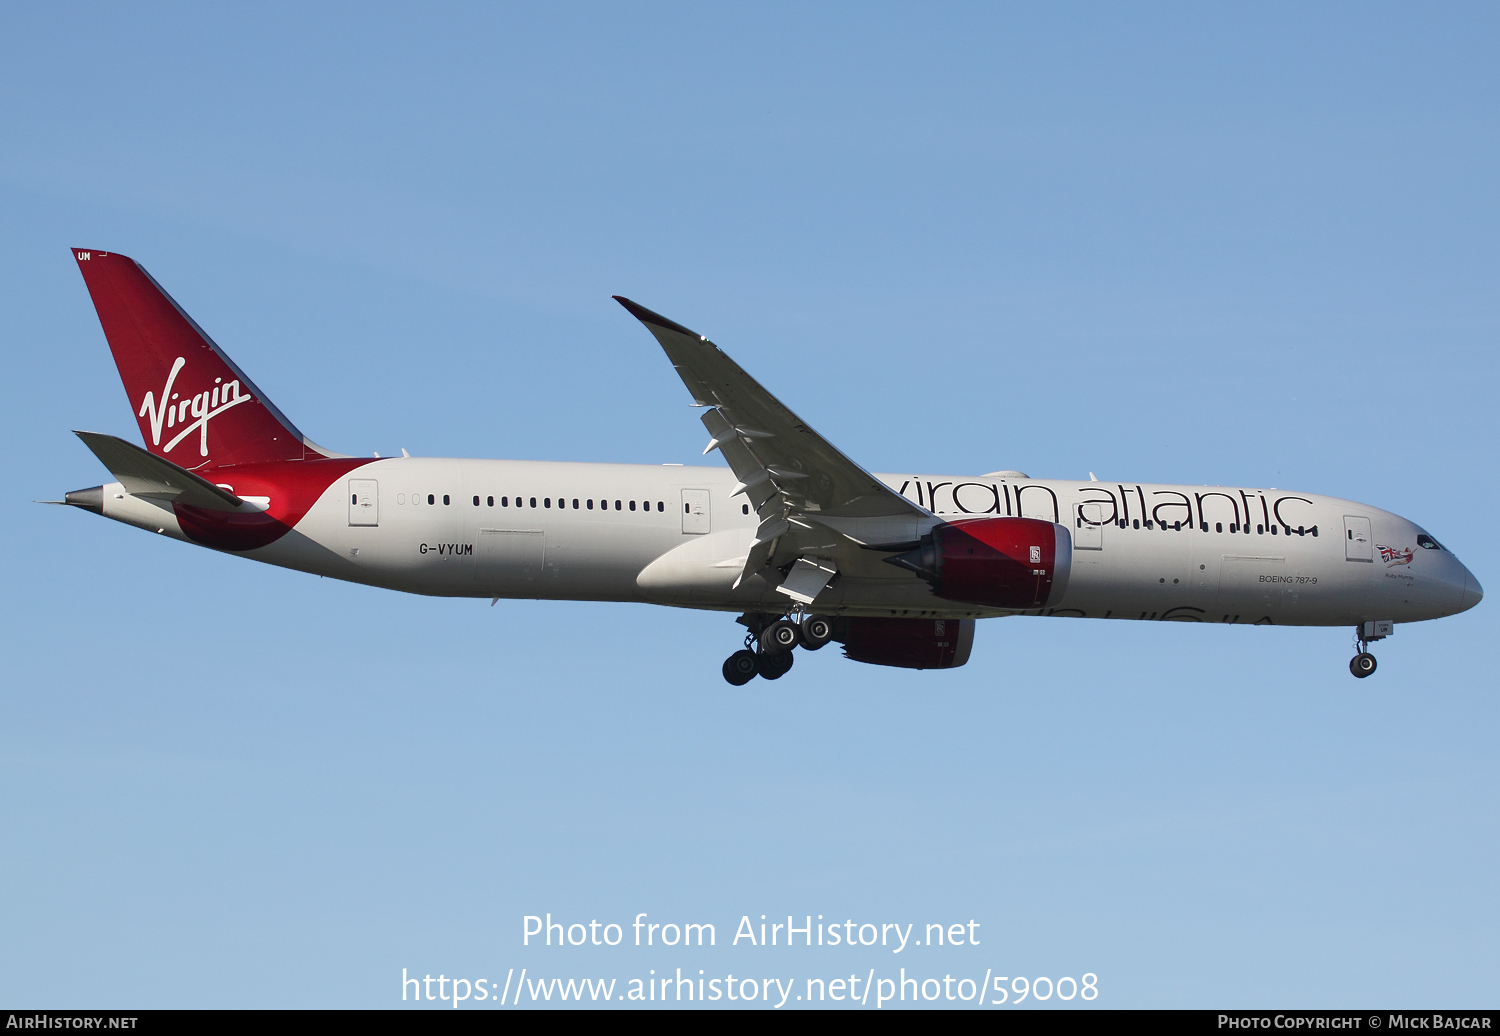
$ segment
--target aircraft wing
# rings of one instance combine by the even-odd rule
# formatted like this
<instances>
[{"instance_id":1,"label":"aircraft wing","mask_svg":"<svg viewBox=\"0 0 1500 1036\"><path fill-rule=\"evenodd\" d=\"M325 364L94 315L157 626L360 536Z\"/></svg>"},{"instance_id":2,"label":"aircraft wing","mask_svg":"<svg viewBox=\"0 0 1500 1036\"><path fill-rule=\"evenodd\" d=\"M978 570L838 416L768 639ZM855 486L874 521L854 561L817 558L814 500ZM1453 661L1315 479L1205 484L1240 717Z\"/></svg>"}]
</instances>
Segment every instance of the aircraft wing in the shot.
<instances>
[{"instance_id":1,"label":"aircraft wing","mask_svg":"<svg viewBox=\"0 0 1500 1036\"><path fill-rule=\"evenodd\" d=\"M708 339L621 296L614 298L646 326L661 345L699 407L707 407L701 419L712 437L704 453L718 448L738 480L734 495L745 494L762 520L740 579L748 578L772 562L795 565L786 580L788 596L801 600L820 577L806 570L818 566L826 575L817 591L833 577L834 569L813 559L824 557L838 565L839 555L865 548L909 549L939 519L880 482L807 425Z\"/></svg>"}]
</instances>

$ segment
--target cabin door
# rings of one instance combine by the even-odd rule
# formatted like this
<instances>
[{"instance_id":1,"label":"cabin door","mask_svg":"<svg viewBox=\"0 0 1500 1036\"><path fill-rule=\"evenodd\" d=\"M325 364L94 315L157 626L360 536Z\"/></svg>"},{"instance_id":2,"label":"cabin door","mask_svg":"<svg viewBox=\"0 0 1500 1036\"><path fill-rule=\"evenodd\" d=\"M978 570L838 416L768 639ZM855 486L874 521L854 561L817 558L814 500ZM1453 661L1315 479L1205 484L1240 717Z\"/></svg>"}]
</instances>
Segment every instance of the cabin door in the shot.
<instances>
[{"instance_id":1,"label":"cabin door","mask_svg":"<svg viewBox=\"0 0 1500 1036\"><path fill-rule=\"evenodd\" d=\"M1102 550L1102 530L1104 521L1101 502L1085 502L1078 505L1075 522L1074 549Z\"/></svg>"},{"instance_id":2,"label":"cabin door","mask_svg":"<svg viewBox=\"0 0 1500 1036\"><path fill-rule=\"evenodd\" d=\"M1373 562L1370 519L1360 516L1344 516L1344 524L1346 532L1345 546L1346 550L1346 561Z\"/></svg>"},{"instance_id":3,"label":"cabin door","mask_svg":"<svg viewBox=\"0 0 1500 1036\"><path fill-rule=\"evenodd\" d=\"M371 527L378 526L378 486L376 480L352 479L348 482L349 503L348 525L352 527Z\"/></svg>"}]
</instances>

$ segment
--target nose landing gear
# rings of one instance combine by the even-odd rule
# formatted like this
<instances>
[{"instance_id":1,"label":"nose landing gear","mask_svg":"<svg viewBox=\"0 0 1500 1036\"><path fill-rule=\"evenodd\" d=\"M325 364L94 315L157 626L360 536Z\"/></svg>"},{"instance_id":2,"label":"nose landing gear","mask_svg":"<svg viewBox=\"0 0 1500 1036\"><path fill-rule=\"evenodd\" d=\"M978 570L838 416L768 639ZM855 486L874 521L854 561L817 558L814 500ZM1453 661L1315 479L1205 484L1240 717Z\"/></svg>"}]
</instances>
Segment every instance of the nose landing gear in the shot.
<instances>
[{"instance_id":1,"label":"nose landing gear","mask_svg":"<svg viewBox=\"0 0 1500 1036\"><path fill-rule=\"evenodd\" d=\"M1354 639L1357 653L1351 660L1349 666L1352 675L1361 679L1370 676L1377 670L1377 660L1367 649L1369 643L1380 640L1394 633L1393 623L1389 621L1372 621L1362 623L1356 626Z\"/></svg>"}]
</instances>

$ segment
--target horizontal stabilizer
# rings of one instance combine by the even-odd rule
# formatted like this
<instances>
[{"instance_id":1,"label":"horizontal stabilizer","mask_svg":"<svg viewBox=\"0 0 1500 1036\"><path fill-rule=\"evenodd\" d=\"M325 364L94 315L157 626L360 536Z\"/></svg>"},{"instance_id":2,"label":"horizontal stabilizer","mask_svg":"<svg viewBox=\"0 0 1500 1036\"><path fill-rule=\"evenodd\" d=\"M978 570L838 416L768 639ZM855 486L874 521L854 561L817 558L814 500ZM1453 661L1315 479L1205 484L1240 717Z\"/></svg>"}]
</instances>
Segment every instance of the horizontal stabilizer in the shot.
<instances>
[{"instance_id":1,"label":"horizontal stabilizer","mask_svg":"<svg viewBox=\"0 0 1500 1036\"><path fill-rule=\"evenodd\" d=\"M258 509L234 494L179 466L115 436L85 431L74 431L131 495L212 510L232 512L250 512Z\"/></svg>"}]
</instances>

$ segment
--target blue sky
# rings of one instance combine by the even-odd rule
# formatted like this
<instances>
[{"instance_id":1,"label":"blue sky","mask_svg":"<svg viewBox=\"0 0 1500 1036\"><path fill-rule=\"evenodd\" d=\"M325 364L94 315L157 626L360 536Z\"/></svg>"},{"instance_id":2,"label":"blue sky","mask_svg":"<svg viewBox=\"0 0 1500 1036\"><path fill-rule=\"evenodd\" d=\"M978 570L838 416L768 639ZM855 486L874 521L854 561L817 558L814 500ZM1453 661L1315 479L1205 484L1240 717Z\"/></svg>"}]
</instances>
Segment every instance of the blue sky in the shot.
<instances>
[{"instance_id":1,"label":"blue sky","mask_svg":"<svg viewBox=\"0 0 1500 1036\"><path fill-rule=\"evenodd\" d=\"M1500 963L1495 679L1486 649L1488 608L1398 630L1370 681L1351 680L1347 631L1017 619L983 623L967 668L914 674L808 654L786 680L728 690L717 667L738 640L729 617L632 606L424 600L261 567L32 502L103 478L71 427L137 435L69 246L119 250L140 260L313 439L346 452L692 463L704 437L660 349L608 296L624 293L710 336L840 448L870 468L1291 487L1361 500L1423 523L1492 589L1495 488L1500 16L1488 5L432 5L78 6L8 6L0 16L0 303L6 331L0 421L7 439L0 746L0 1001L55 1006L398 1006L400 970L503 981L507 971L626 979L674 970L814 977L851 973L1099 975L1100 1006L1494 1005ZM725 947L741 915L911 923L981 921L981 946L890 951ZM710 920L721 934L714 951L521 947L521 917L548 912L571 921Z\"/></svg>"}]
</instances>

